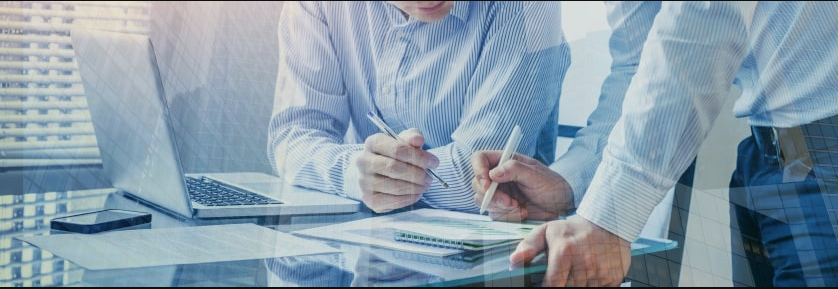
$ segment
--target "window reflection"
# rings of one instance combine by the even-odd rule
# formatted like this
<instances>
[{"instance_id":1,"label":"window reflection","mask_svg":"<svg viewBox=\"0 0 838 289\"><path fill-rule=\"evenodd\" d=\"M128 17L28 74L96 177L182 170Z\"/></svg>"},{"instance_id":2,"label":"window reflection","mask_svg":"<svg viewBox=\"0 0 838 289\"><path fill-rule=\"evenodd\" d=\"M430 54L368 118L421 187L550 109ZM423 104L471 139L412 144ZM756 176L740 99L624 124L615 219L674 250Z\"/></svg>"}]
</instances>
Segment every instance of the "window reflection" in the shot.
<instances>
[{"instance_id":1,"label":"window reflection","mask_svg":"<svg viewBox=\"0 0 838 289\"><path fill-rule=\"evenodd\" d=\"M60 286L69 285L79 280L77 275L81 273L81 268L77 267L61 258L40 250L16 239L14 237L34 235L42 235L50 233L50 220L56 217L96 210L103 207L107 196L113 190L93 190L91 191L77 191L37 194L11 195L0 196L0 265L0 286L28 287L33 286Z\"/></svg>"}]
</instances>

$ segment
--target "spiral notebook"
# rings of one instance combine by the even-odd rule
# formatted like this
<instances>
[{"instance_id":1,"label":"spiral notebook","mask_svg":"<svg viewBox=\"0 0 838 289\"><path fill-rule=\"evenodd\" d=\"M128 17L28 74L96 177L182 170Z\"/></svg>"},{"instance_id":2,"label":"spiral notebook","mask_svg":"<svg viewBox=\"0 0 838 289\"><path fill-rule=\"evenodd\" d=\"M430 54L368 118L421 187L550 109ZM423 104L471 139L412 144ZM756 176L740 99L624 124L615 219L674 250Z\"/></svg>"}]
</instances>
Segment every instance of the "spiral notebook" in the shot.
<instances>
[{"instance_id":1,"label":"spiral notebook","mask_svg":"<svg viewBox=\"0 0 838 289\"><path fill-rule=\"evenodd\" d=\"M513 223L463 218L456 219L445 216L439 217L429 217L414 221L407 221L401 226L395 229L393 238L397 241L410 242L437 247L471 251L488 249L507 245L516 244L538 224Z\"/></svg>"}]
</instances>

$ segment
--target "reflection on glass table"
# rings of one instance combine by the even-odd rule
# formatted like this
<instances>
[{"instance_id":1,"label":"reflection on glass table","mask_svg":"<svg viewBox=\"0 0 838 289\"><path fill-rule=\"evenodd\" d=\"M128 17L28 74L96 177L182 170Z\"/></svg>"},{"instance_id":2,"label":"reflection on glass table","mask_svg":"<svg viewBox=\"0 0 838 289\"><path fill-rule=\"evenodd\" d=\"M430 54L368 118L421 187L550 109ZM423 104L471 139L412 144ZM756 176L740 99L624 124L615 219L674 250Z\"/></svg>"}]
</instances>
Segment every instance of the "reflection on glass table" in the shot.
<instances>
[{"instance_id":1,"label":"reflection on glass table","mask_svg":"<svg viewBox=\"0 0 838 289\"><path fill-rule=\"evenodd\" d=\"M113 190L97 190L93 191L77 191L36 194L12 195L0 196L0 287L18 286L22 287L37 286L62 286L69 285L80 276L83 269L48 252L44 252L14 238L21 236L50 234L50 222L52 218L91 211L103 208L106 198Z\"/></svg>"},{"instance_id":2,"label":"reflection on glass table","mask_svg":"<svg viewBox=\"0 0 838 289\"><path fill-rule=\"evenodd\" d=\"M442 257L433 256L338 242L328 242L330 246L340 249L344 253L328 255L278 258L265 260L268 273L268 286L365 287L392 287L415 286L445 287L458 286L539 286L547 265L544 255L540 255L530 264L523 267L511 268L508 258L515 246L511 246ZM636 246L632 254L637 255L671 249L676 244L667 242L652 242Z\"/></svg>"},{"instance_id":3,"label":"reflection on glass table","mask_svg":"<svg viewBox=\"0 0 838 289\"><path fill-rule=\"evenodd\" d=\"M343 254L270 259L265 262L269 275L268 286L367 287L440 286L450 286L451 282L466 284L471 283L482 284L486 280L482 277L488 272L503 272L509 269L508 255L512 251L511 247L486 252L472 253L443 257L419 254L338 242L327 243L341 250ZM526 286L522 282L519 286Z\"/></svg>"},{"instance_id":4,"label":"reflection on glass table","mask_svg":"<svg viewBox=\"0 0 838 289\"><path fill-rule=\"evenodd\" d=\"M301 244L277 242L274 246L303 246L316 243L338 249L338 253L328 253L319 255L175 265L122 269L90 270L52 253L20 241L15 237L59 234L49 230L49 221L53 218L102 209L122 209L149 212L153 214L151 229L186 227L242 223L252 223L285 232L371 217L372 213L367 211L346 215L303 216L291 218L249 218L194 220L183 220L155 210L112 190L2 196L0 242L0 286L172 286L176 287L197 286L442 286L527 286L540 284L540 276L546 268L543 258L527 267L510 270L508 257L515 246L495 248L488 251L443 257L435 257L390 250L371 246L311 239ZM669 248L646 248L656 252Z\"/></svg>"}]
</instances>

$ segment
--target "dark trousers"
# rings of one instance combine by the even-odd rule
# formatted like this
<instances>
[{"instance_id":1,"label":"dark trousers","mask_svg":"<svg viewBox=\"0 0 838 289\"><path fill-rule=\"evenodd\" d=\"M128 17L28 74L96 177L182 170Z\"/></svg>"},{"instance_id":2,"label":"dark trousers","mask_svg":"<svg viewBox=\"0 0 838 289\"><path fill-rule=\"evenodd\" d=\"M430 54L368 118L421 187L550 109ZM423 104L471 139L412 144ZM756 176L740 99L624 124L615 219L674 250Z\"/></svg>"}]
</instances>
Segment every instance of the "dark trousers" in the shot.
<instances>
[{"instance_id":1,"label":"dark trousers","mask_svg":"<svg viewBox=\"0 0 838 289\"><path fill-rule=\"evenodd\" d=\"M838 239L836 235L836 211L838 207L838 138L838 118L833 118L813 123L802 127L802 138L805 142L811 169L801 178L789 178L788 158L798 156L785 156L757 131L739 144L737 166L731 181L730 199L731 231L734 286L838 286Z\"/></svg>"}]
</instances>

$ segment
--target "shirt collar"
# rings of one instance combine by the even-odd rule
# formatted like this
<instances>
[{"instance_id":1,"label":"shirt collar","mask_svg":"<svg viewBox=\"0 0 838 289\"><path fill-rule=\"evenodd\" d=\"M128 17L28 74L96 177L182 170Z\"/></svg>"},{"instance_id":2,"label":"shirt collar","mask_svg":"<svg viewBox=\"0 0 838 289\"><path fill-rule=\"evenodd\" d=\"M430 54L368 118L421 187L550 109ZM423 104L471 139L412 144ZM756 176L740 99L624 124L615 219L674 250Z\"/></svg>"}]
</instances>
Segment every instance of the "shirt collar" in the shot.
<instances>
[{"instance_id":1,"label":"shirt collar","mask_svg":"<svg viewBox=\"0 0 838 289\"><path fill-rule=\"evenodd\" d=\"M454 1L449 16L452 16L458 19L463 23L467 22L470 13L470 6L472 1ZM411 19L409 20L405 18L402 12L399 8L392 4L385 2L385 9L387 12L388 18L393 25L403 25L416 20Z\"/></svg>"},{"instance_id":2,"label":"shirt collar","mask_svg":"<svg viewBox=\"0 0 838 289\"><path fill-rule=\"evenodd\" d=\"M400 9L394 5L385 1L381 1L384 5L388 20L393 26L403 25L408 23L408 19L405 18L404 15Z\"/></svg>"},{"instance_id":3,"label":"shirt collar","mask_svg":"<svg viewBox=\"0 0 838 289\"><path fill-rule=\"evenodd\" d=\"M469 15L470 9L470 5L472 5L472 1L455 1L450 12L450 15L460 19L463 23L467 22Z\"/></svg>"}]
</instances>

